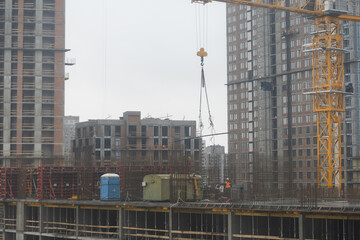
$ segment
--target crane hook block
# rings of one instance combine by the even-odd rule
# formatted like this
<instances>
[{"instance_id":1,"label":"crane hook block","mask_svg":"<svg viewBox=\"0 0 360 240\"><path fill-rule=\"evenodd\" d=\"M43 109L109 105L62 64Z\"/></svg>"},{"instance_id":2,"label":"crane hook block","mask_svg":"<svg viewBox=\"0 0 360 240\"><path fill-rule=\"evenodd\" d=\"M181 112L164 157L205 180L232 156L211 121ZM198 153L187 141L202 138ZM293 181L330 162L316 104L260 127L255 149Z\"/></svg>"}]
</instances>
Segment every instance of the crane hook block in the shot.
<instances>
[{"instance_id":1,"label":"crane hook block","mask_svg":"<svg viewBox=\"0 0 360 240\"><path fill-rule=\"evenodd\" d=\"M205 52L204 48L199 48L201 49L197 52L197 56L204 57L206 57L208 55L206 51Z\"/></svg>"}]
</instances>

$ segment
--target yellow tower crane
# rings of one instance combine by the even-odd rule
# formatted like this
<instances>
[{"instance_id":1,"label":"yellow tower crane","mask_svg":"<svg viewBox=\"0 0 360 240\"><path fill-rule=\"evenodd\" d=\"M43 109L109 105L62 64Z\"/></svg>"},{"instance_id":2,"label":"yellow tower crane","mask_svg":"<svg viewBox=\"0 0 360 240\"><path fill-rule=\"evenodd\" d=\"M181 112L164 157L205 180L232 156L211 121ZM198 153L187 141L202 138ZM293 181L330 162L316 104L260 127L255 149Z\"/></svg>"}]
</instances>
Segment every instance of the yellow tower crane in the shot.
<instances>
[{"instance_id":1,"label":"yellow tower crane","mask_svg":"<svg viewBox=\"0 0 360 240\"><path fill-rule=\"evenodd\" d=\"M261 0L213 0L219 2L237 4L281 10L314 16L316 29L314 33L311 49L309 51L313 52L313 109L317 116L317 130L318 182L318 186L327 186L329 189L334 187L341 189L342 174L341 173L341 113L345 111L344 102L344 82L343 77L344 73L343 68L343 40L340 34L339 20L360 22L360 17L357 15L359 3L353 0L348 0L348 4L355 14L350 14L346 12L334 9L335 0ZM194 2L204 4L212 1L210 0L191 0Z\"/></svg>"}]
</instances>

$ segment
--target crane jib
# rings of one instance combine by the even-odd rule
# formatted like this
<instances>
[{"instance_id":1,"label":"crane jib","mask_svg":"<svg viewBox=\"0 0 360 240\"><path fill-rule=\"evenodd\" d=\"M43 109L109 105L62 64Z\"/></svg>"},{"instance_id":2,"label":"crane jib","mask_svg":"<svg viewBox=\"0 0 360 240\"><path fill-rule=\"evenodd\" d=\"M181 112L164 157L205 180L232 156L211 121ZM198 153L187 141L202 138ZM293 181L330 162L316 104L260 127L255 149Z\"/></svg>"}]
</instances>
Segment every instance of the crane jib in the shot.
<instances>
[{"instance_id":1,"label":"crane jib","mask_svg":"<svg viewBox=\"0 0 360 240\"><path fill-rule=\"evenodd\" d=\"M309 0L307 1L294 0L293 6L285 6L285 0L274 0L272 4L270 3L265 3L264 0L224 0L213 0L213 1L226 3L247 5L254 7L259 7L279 10L292 12L309 15L321 17L321 16L330 15L338 17L340 20L360 22L360 16L349 14L342 12L331 12L323 11L324 6L312 6L313 2ZM192 2L196 2L206 4L212 1L206 0L192 0Z\"/></svg>"}]
</instances>

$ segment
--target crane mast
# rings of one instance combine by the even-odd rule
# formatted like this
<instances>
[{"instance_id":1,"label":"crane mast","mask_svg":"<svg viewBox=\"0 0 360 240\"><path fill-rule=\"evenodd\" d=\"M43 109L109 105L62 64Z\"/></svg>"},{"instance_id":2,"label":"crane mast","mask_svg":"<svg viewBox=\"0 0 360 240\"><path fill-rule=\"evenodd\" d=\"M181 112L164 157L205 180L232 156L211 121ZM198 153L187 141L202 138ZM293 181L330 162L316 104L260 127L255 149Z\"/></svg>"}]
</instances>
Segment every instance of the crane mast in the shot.
<instances>
[{"instance_id":1,"label":"crane mast","mask_svg":"<svg viewBox=\"0 0 360 240\"><path fill-rule=\"evenodd\" d=\"M313 53L313 93L313 110L317 117L317 180L318 186L325 186L329 188L336 188L341 189L342 182L341 163L341 113L345 111L344 100L345 90L344 92L343 47L343 40L340 34L340 20L351 21L360 21L360 17L355 15L350 15L343 11L336 11L333 7L335 1L331 0L293 0L291 5L285 2L289 0L215 0L213 1L235 4L241 4L250 6L274 9L315 16L315 23L316 31L313 33L314 37L309 51ZM210 0L192 0L192 2L196 2L204 4L212 1Z\"/></svg>"}]
</instances>

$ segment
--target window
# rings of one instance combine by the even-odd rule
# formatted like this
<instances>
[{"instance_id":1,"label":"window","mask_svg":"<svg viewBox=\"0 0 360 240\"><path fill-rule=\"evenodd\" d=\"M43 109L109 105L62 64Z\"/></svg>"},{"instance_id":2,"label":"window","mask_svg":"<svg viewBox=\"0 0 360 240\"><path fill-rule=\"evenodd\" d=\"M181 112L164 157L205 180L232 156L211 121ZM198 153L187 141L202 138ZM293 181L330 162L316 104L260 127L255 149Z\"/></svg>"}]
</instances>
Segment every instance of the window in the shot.
<instances>
[{"instance_id":1,"label":"window","mask_svg":"<svg viewBox=\"0 0 360 240\"><path fill-rule=\"evenodd\" d=\"M120 136L121 131L121 127L119 126L115 126L115 134L118 136Z\"/></svg>"},{"instance_id":2,"label":"window","mask_svg":"<svg viewBox=\"0 0 360 240\"><path fill-rule=\"evenodd\" d=\"M104 151L104 159L106 160L110 160L111 158L111 151Z\"/></svg>"},{"instance_id":3,"label":"window","mask_svg":"<svg viewBox=\"0 0 360 240\"><path fill-rule=\"evenodd\" d=\"M108 139L104 139L104 148L111 148L111 139L107 138Z\"/></svg>"},{"instance_id":4,"label":"window","mask_svg":"<svg viewBox=\"0 0 360 240\"><path fill-rule=\"evenodd\" d=\"M105 126L104 129L104 136L111 136L111 126Z\"/></svg>"},{"instance_id":5,"label":"window","mask_svg":"<svg viewBox=\"0 0 360 240\"><path fill-rule=\"evenodd\" d=\"M191 135L191 127L187 126L185 128L185 137L190 137Z\"/></svg>"},{"instance_id":6,"label":"window","mask_svg":"<svg viewBox=\"0 0 360 240\"><path fill-rule=\"evenodd\" d=\"M96 160L100 160L101 159L101 155L100 151L96 151L95 154Z\"/></svg>"},{"instance_id":7,"label":"window","mask_svg":"<svg viewBox=\"0 0 360 240\"><path fill-rule=\"evenodd\" d=\"M136 126L134 125L129 125L128 127L129 135L132 136L136 136Z\"/></svg>"},{"instance_id":8,"label":"window","mask_svg":"<svg viewBox=\"0 0 360 240\"><path fill-rule=\"evenodd\" d=\"M305 151L307 152L307 156L310 156L311 155L311 151L312 150L308 149Z\"/></svg>"},{"instance_id":9,"label":"window","mask_svg":"<svg viewBox=\"0 0 360 240\"><path fill-rule=\"evenodd\" d=\"M162 136L168 136L168 126L162 126Z\"/></svg>"},{"instance_id":10,"label":"window","mask_svg":"<svg viewBox=\"0 0 360 240\"><path fill-rule=\"evenodd\" d=\"M142 136L146 136L147 128L147 126L141 126L141 128Z\"/></svg>"},{"instance_id":11,"label":"window","mask_svg":"<svg viewBox=\"0 0 360 240\"><path fill-rule=\"evenodd\" d=\"M96 138L95 143L95 148L101 148L101 139L100 138Z\"/></svg>"},{"instance_id":12,"label":"window","mask_svg":"<svg viewBox=\"0 0 360 240\"><path fill-rule=\"evenodd\" d=\"M116 138L115 141L115 143L116 147L120 147L121 143L121 142L120 138Z\"/></svg>"},{"instance_id":13,"label":"window","mask_svg":"<svg viewBox=\"0 0 360 240\"><path fill-rule=\"evenodd\" d=\"M159 136L159 127L158 126L154 126L154 136Z\"/></svg>"}]
</instances>

